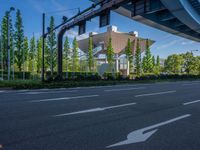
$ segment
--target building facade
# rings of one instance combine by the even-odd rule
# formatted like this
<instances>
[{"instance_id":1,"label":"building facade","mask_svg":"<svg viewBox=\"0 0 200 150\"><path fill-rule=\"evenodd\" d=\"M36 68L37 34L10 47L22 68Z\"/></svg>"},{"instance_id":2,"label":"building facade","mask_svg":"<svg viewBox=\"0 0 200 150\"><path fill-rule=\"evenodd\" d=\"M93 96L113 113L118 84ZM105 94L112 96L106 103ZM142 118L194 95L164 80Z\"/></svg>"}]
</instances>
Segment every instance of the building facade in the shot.
<instances>
[{"instance_id":1,"label":"building facade","mask_svg":"<svg viewBox=\"0 0 200 150\"><path fill-rule=\"evenodd\" d=\"M107 60L106 56L108 44L109 44L109 40L111 37L112 41L112 46L114 51L115 57L115 72L120 72L124 75L128 75L130 71L129 68L129 64L125 56L125 50L127 46L128 39L130 39L131 43L131 44L132 53L133 57L136 51L137 42L139 42L141 53L146 50L146 45L147 39L145 39L138 37L138 32L132 32L126 33L120 32L118 31L116 26L111 26L107 28L107 32L103 33L90 33L90 37L92 37L93 45L93 54L96 60L97 60L98 66L109 63L107 61ZM83 39L78 41L79 48L85 53L87 54L88 53L89 45L89 37L85 39ZM149 40L151 45L152 43L153 45L153 41ZM103 70L106 71L106 70L107 69Z\"/></svg>"}]
</instances>

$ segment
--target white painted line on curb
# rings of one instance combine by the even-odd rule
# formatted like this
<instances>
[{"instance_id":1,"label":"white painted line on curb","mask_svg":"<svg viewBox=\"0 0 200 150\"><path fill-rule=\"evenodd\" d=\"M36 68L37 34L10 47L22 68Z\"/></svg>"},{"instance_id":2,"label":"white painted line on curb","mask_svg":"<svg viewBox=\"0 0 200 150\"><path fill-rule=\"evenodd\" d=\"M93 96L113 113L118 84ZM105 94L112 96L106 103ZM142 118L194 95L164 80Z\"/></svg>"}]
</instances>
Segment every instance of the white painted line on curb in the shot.
<instances>
[{"instance_id":1,"label":"white painted line on curb","mask_svg":"<svg viewBox=\"0 0 200 150\"><path fill-rule=\"evenodd\" d=\"M56 115L53 117L59 117L73 115L87 113L95 112L108 110L109 109L113 109L123 107L134 105L137 103L127 103L129 104L125 104L113 106L101 108L96 108L80 111L74 112L62 114Z\"/></svg>"},{"instance_id":2,"label":"white painted line on curb","mask_svg":"<svg viewBox=\"0 0 200 150\"><path fill-rule=\"evenodd\" d=\"M69 97L55 98L49 99L35 100L29 101L32 102L42 102L55 101L68 100L72 99L76 99L87 98L97 97L100 95L86 95L84 96L79 96L73 97Z\"/></svg>"},{"instance_id":3,"label":"white painted line on curb","mask_svg":"<svg viewBox=\"0 0 200 150\"><path fill-rule=\"evenodd\" d=\"M110 148L124 145L132 144L142 142L144 142L150 138L154 133L158 131L158 129L156 128L163 126L177 121L191 116L191 114L185 114L187 115L180 116L173 119L168 120L154 125L150 126L137 130L134 131L128 134L127 139L123 141L111 145L106 147L106 148Z\"/></svg>"},{"instance_id":4,"label":"white painted line on curb","mask_svg":"<svg viewBox=\"0 0 200 150\"><path fill-rule=\"evenodd\" d=\"M128 88L120 89L116 89L104 90L105 92L109 92L122 91L126 91L133 90L146 89L146 87L140 87L136 88Z\"/></svg>"},{"instance_id":5,"label":"white painted line on curb","mask_svg":"<svg viewBox=\"0 0 200 150\"><path fill-rule=\"evenodd\" d=\"M166 91L164 92L153 93L145 94L137 95L134 97L141 97L150 96L159 95L166 94L175 93L177 91Z\"/></svg>"},{"instance_id":6,"label":"white painted line on curb","mask_svg":"<svg viewBox=\"0 0 200 150\"><path fill-rule=\"evenodd\" d=\"M183 105L188 105L200 102L200 100L196 100L194 101L183 103Z\"/></svg>"}]
</instances>

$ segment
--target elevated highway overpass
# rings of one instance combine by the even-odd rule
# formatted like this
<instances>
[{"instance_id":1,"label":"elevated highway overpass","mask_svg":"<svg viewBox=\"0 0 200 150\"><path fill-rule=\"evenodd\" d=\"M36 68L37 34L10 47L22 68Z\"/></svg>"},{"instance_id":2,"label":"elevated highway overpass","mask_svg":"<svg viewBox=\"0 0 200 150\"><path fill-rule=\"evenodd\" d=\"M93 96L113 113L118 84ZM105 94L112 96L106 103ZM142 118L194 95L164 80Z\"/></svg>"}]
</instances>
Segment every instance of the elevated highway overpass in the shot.
<instances>
[{"instance_id":1,"label":"elevated highway overpass","mask_svg":"<svg viewBox=\"0 0 200 150\"><path fill-rule=\"evenodd\" d=\"M120 14L129 18L150 26L182 37L186 38L191 40L200 42L200 0L132 0L132 1L121 6L117 9L115 11ZM98 2L100 0L91 0L94 2Z\"/></svg>"}]
</instances>

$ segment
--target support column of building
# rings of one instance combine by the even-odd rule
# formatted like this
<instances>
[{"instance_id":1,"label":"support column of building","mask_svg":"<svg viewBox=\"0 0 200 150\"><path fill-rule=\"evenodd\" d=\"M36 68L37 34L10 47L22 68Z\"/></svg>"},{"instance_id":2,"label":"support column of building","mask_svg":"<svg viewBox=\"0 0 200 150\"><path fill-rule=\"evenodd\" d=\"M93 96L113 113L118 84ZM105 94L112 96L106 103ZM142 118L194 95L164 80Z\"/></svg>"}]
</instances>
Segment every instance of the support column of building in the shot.
<instances>
[{"instance_id":1,"label":"support column of building","mask_svg":"<svg viewBox=\"0 0 200 150\"><path fill-rule=\"evenodd\" d=\"M115 61L116 67L116 73L120 72L119 71L119 55L117 54L115 55L116 59L116 63Z\"/></svg>"},{"instance_id":2,"label":"support column of building","mask_svg":"<svg viewBox=\"0 0 200 150\"><path fill-rule=\"evenodd\" d=\"M130 64L127 58L127 76L129 76L130 70Z\"/></svg>"}]
</instances>

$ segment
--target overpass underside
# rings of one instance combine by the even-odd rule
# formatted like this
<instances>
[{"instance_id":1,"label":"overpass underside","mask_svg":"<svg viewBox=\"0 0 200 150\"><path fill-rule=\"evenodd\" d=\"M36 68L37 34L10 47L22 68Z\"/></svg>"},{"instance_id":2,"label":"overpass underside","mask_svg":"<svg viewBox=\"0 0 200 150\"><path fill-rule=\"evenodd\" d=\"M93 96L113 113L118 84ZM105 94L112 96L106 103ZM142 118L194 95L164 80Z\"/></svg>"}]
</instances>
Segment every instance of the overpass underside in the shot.
<instances>
[{"instance_id":1,"label":"overpass underside","mask_svg":"<svg viewBox=\"0 0 200 150\"><path fill-rule=\"evenodd\" d=\"M132 0L132 1L122 6L115 10L118 13L122 15L130 18L155 28L186 38L191 40L200 42L200 2L197 0Z\"/></svg>"}]
</instances>

